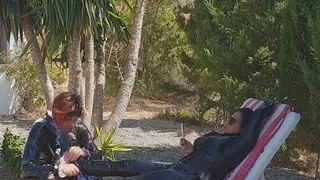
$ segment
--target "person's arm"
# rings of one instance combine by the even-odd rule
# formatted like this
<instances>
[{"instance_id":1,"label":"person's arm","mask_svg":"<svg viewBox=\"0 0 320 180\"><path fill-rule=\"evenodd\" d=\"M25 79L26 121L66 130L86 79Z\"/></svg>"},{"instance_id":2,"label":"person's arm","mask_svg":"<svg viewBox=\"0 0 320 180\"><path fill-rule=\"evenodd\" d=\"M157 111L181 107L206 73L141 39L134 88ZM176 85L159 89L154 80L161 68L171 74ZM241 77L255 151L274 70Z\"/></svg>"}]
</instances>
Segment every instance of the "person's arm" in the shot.
<instances>
[{"instance_id":1,"label":"person's arm","mask_svg":"<svg viewBox=\"0 0 320 180\"><path fill-rule=\"evenodd\" d=\"M203 137L207 137L217 135L218 133L214 131L207 133L202 136Z\"/></svg>"},{"instance_id":2,"label":"person's arm","mask_svg":"<svg viewBox=\"0 0 320 180\"><path fill-rule=\"evenodd\" d=\"M35 123L29 133L28 139L27 139L24 150L23 155L21 167L21 177L24 178L31 178L48 179L49 174L55 174L57 171L54 164L38 165L37 166L36 162L39 157L39 150L41 146L42 145L47 142L44 142L43 125L40 123Z\"/></svg>"},{"instance_id":3,"label":"person's arm","mask_svg":"<svg viewBox=\"0 0 320 180\"><path fill-rule=\"evenodd\" d=\"M260 129L259 125L263 120L265 118L272 112L275 102L273 101L266 101L268 102L264 102L264 104L256 110L254 112L252 116L249 121L248 125L242 129L242 130L239 136L231 143L226 146L223 152L224 156L226 157L234 155L238 152L244 150L246 151L252 149L255 144L257 140L259 135Z\"/></svg>"},{"instance_id":4,"label":"person's arm","mask_svg":"<svg viewBox=\"0 0 320 180\"><path fill-rule=\"evenodd\" d=\"M88 129L83 123L79 123L77 126L77 134L76 134L78 137L79 146L85 150L88 154L89 156L86 158L93 159L102 159L102 156L92 138L90 133Z\"/></svg>"},{"instance_id":5,"label":"person's arm","mask_svg":"<svg viewBox=\"0 0 320 180\"><path fill-rule=\"evenodd\" d=\"M201 138L202 137L207 137L216 135L219 133L212 131L214 132L210 132L206 134L205 134L202 136L198 138L194 141L194 144L193 144L189 141L184 138L181 138L180 140L180 144L179 142L181 152L182 152L186 155L187 155L191 154L194 150L195 147L197 147L197 145L199 142Z\"/></svg>"}]
</instances>

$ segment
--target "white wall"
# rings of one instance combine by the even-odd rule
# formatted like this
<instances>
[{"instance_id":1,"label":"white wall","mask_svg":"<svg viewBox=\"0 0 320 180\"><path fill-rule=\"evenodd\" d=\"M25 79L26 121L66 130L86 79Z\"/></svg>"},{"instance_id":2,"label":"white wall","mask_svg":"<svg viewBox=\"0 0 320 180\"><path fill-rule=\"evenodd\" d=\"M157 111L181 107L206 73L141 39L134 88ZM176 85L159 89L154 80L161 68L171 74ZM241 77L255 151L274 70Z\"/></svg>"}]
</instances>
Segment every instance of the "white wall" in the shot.
<instances>
[{"instance_id":1,"label":"white wall","mask_svg":"<svg viewBox=\"0 0 320 180\"><path fill-rule=\"evenodd\" d=\"M0 73L0 115L10 115L15 114L19 105L18 98L16 95L13 85L14 85L14 82L8 81L6 77L5 78L5 73L1 72L3 73Z\"/></svg>"},{"instance_id":2,"label":"white wall","mask_svg":"<svg viewBox=\"0 0 320 180\"><path fill-rule=\"evenodd\" d=\"M14 87L14 81L9 81L6 77L4 72L0 72L0 115L10 115L15 114L19 106L18 98L16 95ZM10 43L7 41L4 32L0 24L0 51L9 51L13 49L15 44L12 35L10 38Z\"/></svg>"}]
</instances>

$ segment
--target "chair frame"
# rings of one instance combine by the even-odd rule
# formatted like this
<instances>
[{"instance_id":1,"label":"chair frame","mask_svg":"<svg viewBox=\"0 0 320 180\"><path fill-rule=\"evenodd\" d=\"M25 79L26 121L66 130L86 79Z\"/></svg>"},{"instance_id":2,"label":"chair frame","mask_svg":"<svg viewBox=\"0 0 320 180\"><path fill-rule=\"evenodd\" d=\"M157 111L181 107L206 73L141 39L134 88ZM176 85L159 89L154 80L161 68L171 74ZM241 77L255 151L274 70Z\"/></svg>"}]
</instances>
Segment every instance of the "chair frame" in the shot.
<instances>
[{"instance_id":1,"label":"chair frame","mask_svg":"<svg viewBox=\"0 0 320 180\"><path fill-rule=\"evenodd\" d=\"M265 180L264 173L264 171L267 166L273 157L280 147L281 145L293 130L294 128L298 123L301 117L301 115L295 112L289 112L286 116L283 123L280 128L275 134L274 136L265 147L263 152L261 154L257 159L255 163L248 173L245 178L245 180L255 180L253 179L261 180Z\"/></svg>"}]
</instances>

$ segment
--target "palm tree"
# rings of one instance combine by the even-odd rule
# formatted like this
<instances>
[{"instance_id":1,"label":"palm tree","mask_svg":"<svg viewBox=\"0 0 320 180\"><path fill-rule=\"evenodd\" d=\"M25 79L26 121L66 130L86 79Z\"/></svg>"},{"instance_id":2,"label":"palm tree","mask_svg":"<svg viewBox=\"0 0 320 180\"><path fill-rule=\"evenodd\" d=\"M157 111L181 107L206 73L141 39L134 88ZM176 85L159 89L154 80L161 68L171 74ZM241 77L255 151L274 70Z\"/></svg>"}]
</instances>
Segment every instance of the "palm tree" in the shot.
<instances>
[{"instance_id":1,"label":"palm tree","mask_svg":"<svg viewBox=\"0 0 320 180\"><path fill-rule=\"evenodd\" d=\"M94 40L92 36L91 36L85 39L85 69L85 92L86 94L85 105L87 109L88 114L85 116L83 121L91 125L91 121L93 105L94 91L95 87L94 76Z\"/></svg>"},{"instance_id":2,"label":"palm tree","mask_svg":"<svg viewBox=\"0 0 320 180\"><path fill-rule=\"evenodd\" d=\"M107 122L103 127L102 132L105 133L118 128L121 122L125 112L130 99L135 80L136 73L138 64L138 56L140 47L141 39L141 35L144 13L144 4L143 0L135 0L134 14L133 25L133 30L132 37L130 41L128 53L128 60L125 69L124 80L122 84L118 93L116 106L112 113Z\"/></svg>"},{"instance_id":3,"label":"palm tree","mask_svg":"<svg viewBox=\"0 0 320 180\"><path fill-rule=\"evenodd\" d=\"M0 20L0 24L4 25L8 39L12 33L16 41L20 40L23 41L23 34L27 41L33 63L36 68L36 72L40 83L41 89L45 97L45 100L47 105L47 109L51 109L54 96L54 89L45 67L44 62L45 57L42 56L41 50L38 42L36 37L39 35L41 24L38 23L41 22L41 18L40 13L35 13L35 8L36 4L31 5L27 4L26 0L15 1L9 0L0 0L0 13L1 11Z\"/></svg>"},{"instance_id":4,"label":"palm tree","mask_svg":"<svg viewBox=\"0 0 320 180\"><path fill-rule=\"evenodd\" d=\"M106 72L105 63L105 41L101 40L103 41L96 41L97 60L97 64L96 68L97 72L96 78L95 91L94 96L93 107L91 125L95 126L96 125L100 127L100 123L99 125L100 120L102 120L103 116L104 91L105 83L105 76Z\"/></svg>"},{"instance_id":5,"label":"palm tree","mask_svg":"<svg viewBox=\"0 0 320 180\"><path fill-rule=\"evenodd\" d=\"M48 30L48 36L50 40L48 47L49 51L52 54L57 51L60 45L66 42L67 46L69 69L69 91L74 92L81 95L82 103L84 108L83 121L89 127L91 123L90 122L92 111L93 91L94 85L93 80L94 75L93 56L94 52L93 45L93 38L97 39L103 37L104 40L111 28L111 27L115 27L117 34L126 34L126 30L122 21L116 14L114 7L111 1L91 0L54 0L56 1L48 0L31 0L35 3L41 5L44 12L44 22L45 26ZM84 83L83 82L82 68L83 64L81 61L80 50L81 38L84 36L85 42L85 48L86 72L86 79L87 87L83 88Z\"/></svg>"}]
</instances>

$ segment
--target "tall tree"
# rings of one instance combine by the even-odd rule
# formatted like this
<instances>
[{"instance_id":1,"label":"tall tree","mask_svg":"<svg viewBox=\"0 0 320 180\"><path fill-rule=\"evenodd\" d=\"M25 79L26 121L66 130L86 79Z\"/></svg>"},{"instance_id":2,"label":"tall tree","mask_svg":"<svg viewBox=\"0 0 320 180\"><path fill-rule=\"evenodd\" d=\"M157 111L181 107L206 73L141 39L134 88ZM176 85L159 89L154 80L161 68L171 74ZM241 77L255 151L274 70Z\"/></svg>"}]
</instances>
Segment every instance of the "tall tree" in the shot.
<instances>
[{"instance_id":1,"label":"tall tree","mask_svg":"<svg viewBox=\"0 0 320 180\"><path fill-rule=\"evenodd\" d=\"M94 0L90 1L82 0L81 1L75 0L66 1L62 0L53 1L47 0L32 0L37 3L41 4L45 14L44 18L45 26L48 30L48 36L51 41L48 43L50 55L56 52L61 44L66 43L67 47L69 64L69 91L74 92L81 95L82 104L84 108L83 117L84 123L89 127L91 124L91 120L94 84L93 81L94 74L93 57L94 52L93 43L93 39L101 36L106 37L112 25L115 28L117 33L122 34L126 32L124 25L120 18L117 16L113 5L111 1L106 1ZM83 64L81 61L80 50L81 38L84 37L85 51L85 58L87 65L86 81L83 80L82 70ZM88 82L88 86L84 87L84 82Z\"/></svg>"},{"instance_id":2,"label":"tall tree","mask_svg":"<svg viewBox=\"0 0 320 180\"><path fill-rule=\"evenodd\" d=\"M319 119L320 98L319 94L320 86L320 75L319 77L320 69L319 63L320 53L320 43L319 45L320 32L319 28L320 16L319 12L320 4L318 1L311 1L294 0L288 1L288 5L283 15L283 23L281 35L281 42L282 44L280 60L281 60L280 69L281 76L280 81L281 89L285 94L287 101L295 105L295 109L302 114L304 120L300 122L299 127L305 129L309 135L308 140L304 141L304 144L299 142L301 148L308 149L316 153L318 157L316 161L316 168L315 173L316 177L319 177L319 173L320 145L318 141L320 137L320 123Z\"/></svg>"},{"instance_id":3,"label":"tall tree","mask_svg":"<svg viewBox=\"0 0 320 180\"><path fill-rule=\"evenodd\" d=\"M85 39L85 68L86 66L85 73L85 98L86 96L85 103L86 111L87 111L83 118L83 122L88 125L92 124L91 123L93 105L94 91L95 87L94 78L94 41L92 36L90 36Z\"/></svg>"},{"instance_id":4,"label":"tall tree","mask_svg":"<svg viewBox=\"0 0 320 180\"><path fill-rule=\"evenodd\" d=\"M165 84L175 84L178 77L176 75L180 73L179 70L181 63L186 56L192 52L188 45L187 39L184 32L179 27L177 24L173 9L173 2L170 0L158 0L156 1L147 1L145 7L146 10L143 22L141 46L139 54L139 63L137 77L136 81L149 92L167 88ZM175 75L171 75L173 71Z\"/></svg>"},{"instance_id":5,"label":"tall tree","mask_svg":"<svg viewBox=\"0 0 320 180\"><path fill-rule=\"evenodd\" d=\"M141 42L141 36L142 28L144 13L144 0L135 0L134 12L133 21L133 30L132 35L129 46L128 53L128 60L126 64L124 78L123 82L117 96L117 102L116 106L108 120L106 124L103 126L102 131L104 133L114 129L118 128L122 120L130 99L135 80L136 73L138 64L139 51Z\"/></svg>"},{"instance_id":6,"label":"tall tree","mask_svg":"<svg viewBox=\"0 0 320 180\"><path fill-rule=\"evenodd\" d=\"M200 108L201 114L211 107L218 107L226 110L230 110L240 104L244 99L249 97L264 98L274 97L277 87L276 79L277 67L276 51L279 47L277 39L279 35L280 12L283 8L280 1L268 1L262 0L254 1L206 1L196 0L193 6L188 6L180 9L185 18L182 22L181 26L185 31L192 47L194 57L190 58L185 61L185 73L189 80L194 86L199 97ZM178 18L182 15L178 13Z\"/></svg>"},{"instance_id":7,"label":"tall tree","mask_svg":"<svg viewBox=\"0 0 320 180\"><path fill-rule=\"evenodd\" d=\"M68 56L69 72L69 76L68 91L72 92L79 95L82 95L82 90L83 92L82 85L82 64L80 54L81 35L81 31L80 28L76 27L77 28L74 28L73 32L69 40L68 41ZM82 97L82 104L84 108L85 106L85 99L86 98Z\"/></svg>"},{"instance_id":8,"label":"tall tree","mask_svg":"<svg viewBox=\"0 0 320 180\"><path fill-rule=\"evenodd\" d=\"M92 125L100 127L100 122L103 118L103 109L104 97L105 77L106 71L105 64L106 60L105 53L105 41L96 41L96 43L97 49L96 47L97 55L97 64L96 68L97 72L96 80L94 97L93 104L92 120L91 123ZM112 48L110 50L112 53Z\"/></svg>"}]
</instances>

